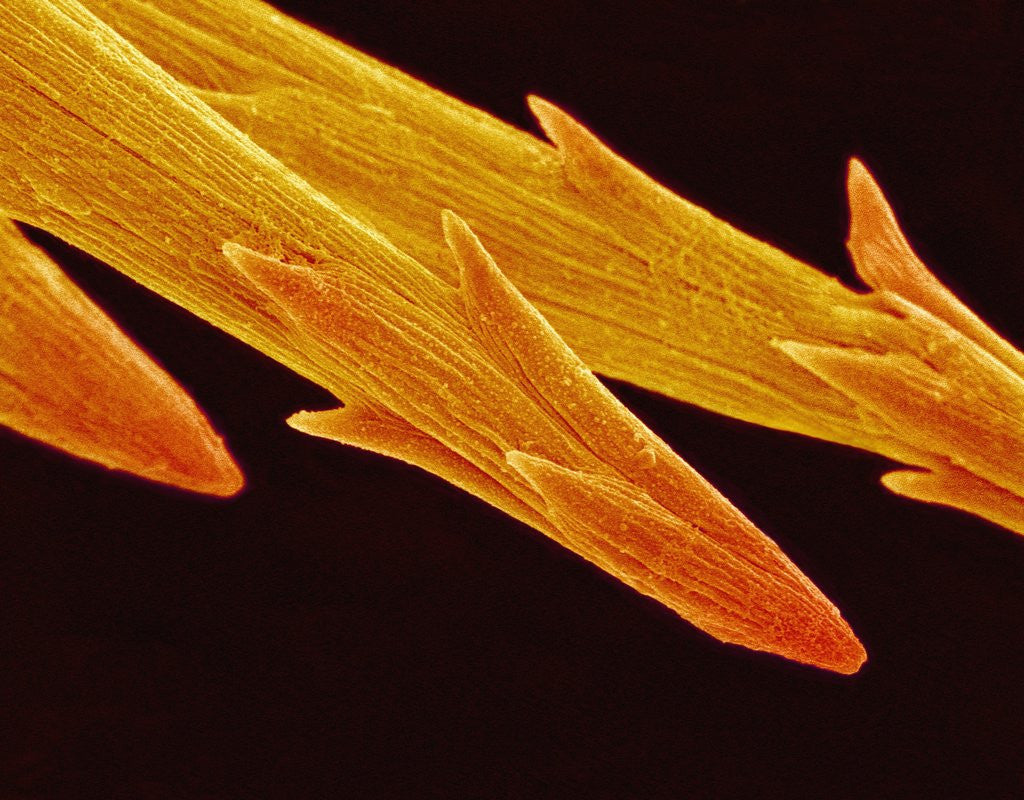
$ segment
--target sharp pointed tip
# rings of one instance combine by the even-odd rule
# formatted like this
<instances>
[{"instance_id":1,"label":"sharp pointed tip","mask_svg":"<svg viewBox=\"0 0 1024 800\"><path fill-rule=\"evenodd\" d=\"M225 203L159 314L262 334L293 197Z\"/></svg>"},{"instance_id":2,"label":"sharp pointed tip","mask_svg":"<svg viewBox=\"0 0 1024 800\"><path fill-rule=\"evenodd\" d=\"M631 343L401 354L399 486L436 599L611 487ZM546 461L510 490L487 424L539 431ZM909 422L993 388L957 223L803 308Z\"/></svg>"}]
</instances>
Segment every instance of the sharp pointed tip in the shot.
<instances>
[{"instance_id":1,"label":"sharp pointed tip","mask_svg":"<svg viewBox=\"0 0 1024 800\"><path fill-rule=\"evenodd\" d=\"M472 236L474 236L468 225L460 216L450 209L442 209L441 216L442 229L445 240L450 249L454 252L458 250L460 246Z\"/></svg>"},{"instance_id":2,"label":"sharp pointed tip","mask_svg":"<svg viewBox=\"0 0 1024 800\"><path fill-rule=\"evenodd\" d=\"M526 103L530 110L531 111L537 108L542 108L551 104L539 94L535 94L531 92L526 95Z\"/></svg>"},{"instance_id":3,"label":"sharp pointed tip","mask_svg":"<svg viewBox=\"0 0 1024 800\"><path fill-rule=\"evenodd\" d=\"M825 668L843 675L852 675L858 673L868 659L868 654L862 643L858 640L851 630L848 637L834 653L834 657L825 664Z\"/></svg>"},{"instance_id":4,"label":"sharp pointed tip","mask_svg":"<svg viewBox=\"0 0 1024 800\"><path fill-rule=\"evenodd\" d=\"M749 640L736 642L755 649L774 653L799 663L848 676L859 671L868 658L866 650L849 625L832 603L822 596L813 597L804 592L801 600L780 611L780 625L769 625L759 631L751 632Z\"/></svg>"},{"instance_id":5,"label":"sharp pointed tip","mask_svg":"<svg viewBox=\"0 0 1024 800\"><path fill-rule=\"evenodd\" d=\"M634 485L564 468L549 460L514 450L505 452L505 459L543 498L554 520L578 520L593 512L593 521L563 529L574 530L575 540L588 542L604 555L604 560L622 569L620 576L635 588L653 596L721 640L780 655L791 660L842 674L852 674L858 671L868 657L863 646L832 603L781 569L769 569L775 580L783 580L784 591L775 582L769 595L751 595L764 608L774 608L774 617L769 622L762 613L753 617L737 630L734 615L711 604L694 606L690 595L681 596L671 589L651 591L655 584L645 566L636 571L638 561L633 560L641 550L632 548L637 533L629 534L618 523L637 529L656 530L668 520L662 508ZM661 585L663 589L678 580L698 587L694 577L684 570L668 573L673 580ZM683 528L673 530L672 539L683 539ZM606 546L614 543L614 556Z\"/></svg>"},{"instance_id":6,"label":"sharp pointed tip","mask_svg":"<svg viewBox=\"0 0 1024 800\"><path fill-rule=\"evenodd\" d=\"M559 109L552 103L536 94L531 93L526 96L527 105L530 110L538 120L543 116L558 113Z\"/></svg>"},{"instance_id":7,"label":"sharp pointed tip","mask_svg":"<svg viewBox=\"0 0 1024 800\"><path fill-rule=\"evenodd\" d=\"M857 273L868 286L875 290L888 290L909 298L907 291L913 292L912 285L926 279L927 269L918 261L901 230L894 211L871 172L859 160L851 159L847 184L850 219L846 245Z\"/></svg>"},{"instance_id":8,"label":"sharp pointed tip","mask_svg":"<svg viewBox=\"0 0 1024 800\"><path fill-rule=\"evenodd\" d=\"M847 189L849 202L852 215L856 216L861 211L869 211L880 206L888 207L880 188L873 175L863 162L856 158L851 158L848 163L847 178Z\"/></svg>"},{"instance_id":9,"label":"sharp pointed tip","mask_svg":"<svg viewBox=\"0 0 1024 800\"><path fill-rule=\"evenodd\" d=\"M445 209L442 213L442 225L445 241L454 257L460 271L460 284L463 292L472 293L474 285L484 281L493 281L499 271L497 265L468 223L455 213Z\"/></svg>"},{"instance_id":10,"label":"sharp pointed tip","mask_svg":"<svg viewBox=\"0 0 1024 800\"><path fill-rule=\"evenodd\" d=\"M775 654L796 662L837 674L847 676L856 674L868 660L868 654L863 645L842 618L837 618L838 627L834 626L826 630L823 640L801 643L778 642L764 649ZM763 649L756 645L754 649Z\"/></svg>"},{"instance_id":11,"label":"sharp pointed tip","mask_svg":"<svg viewBox=\"0 0 1024 800\"><path fill-rule=\"evenodd\" d=\"M312 434L316 426L316 412L304 411L300 411L292 414L285 420L286 424L293 429L303 433Z\"/></svg>"},{"instance_id":12,"label":"sharp pointed tip","mask_svg":"<svg viewBox=\"0 0 1024 800\"><path fill-rule=\"evenodd\" d=\"M551 102L536 95L527 95L527 104L531 112L545 134L555 146L561 148L566 140L566 128L573 127L580 127L578 123L566 112Z\"/></svg>"},{"instance_id":13,"label":"sharp pointed tip","mask_svg":"<svg viewBox=\"0 0 1024 800\"><path fill-rule=\"evenodd\" d=\"M277 257L264 254L232 242L225 242L221 248L224 256L259 292L281 307L299 324L310 324L314 315L309 311L324 302L320 295L323 290L323 282L313 269L307 266L288 263Z\"/></svg>"},{"instance_id":14,"label":"sharp pointed tip","mask_svg":"<svg viewBox=\"0 0 1024 800\"><path fill-rule=\"evenodd\" d=\"M858 182L866 179L872 180L871 175L865 164L858 158L854 156L848 159L847 170L847 177L848 183Z\"/></svg>"},{"instance_id":15,"label":"sharp pointed tip","mask_svg":"<svg viewBox=\"0 0 1024 800\"><path fill-rule=\"evenodd\" d=\"M876 179L863 163L854 158L850 160L847 181L847 189L850 214L850 223L847 243L851 250L856 250L855 261L864 257L858 251L871 243L902 237L892 209Z\"/></svg>"},{"instance_id":16,"label":"sharp pointed tip","mask_svg":"<svg viewBox=\"0 0 1024 800\"><path fill-rule=\"evenodd\" d=\"M319 411L299 411L289 416L286 420L286 424L293 429L305 434L325 438L336 438L345 427L345 423L350 420L355 412L355 407L351 405L346 405L341 407Z\"/></svg>"},{"instance_id":17,"label":"sharp pointed tip","mask_svg":"<svg viewBox=\"0 0 1024 800\"><path fill-rule=\"evenodd\" d=\"M30 242L10 220L0 216L0 250L5 261L4 278L10 285L3 315L13 335L5 337L5 374L0 376L0 395L9 392L11 401L5 405L5 424L46 444L112 469L181 489L216 496L230 496L241 490L245 480L224 444L190 393L122 330L67 277L55 261Z\"/></svg>"},{"instance_id":18,"label":"sharp pointed tip","mask_svg":"<svg viewBox=\"0 0 1024 800\"><path fill-rule=\"evenodd\" d=\"M225 498L229 498L238 495L246 486L246 481L242 473L238 470L237 475L222 482L215 487L212 493L216 496Z\"/></svg>"},{"instance_id":19,"label":"sharp pointed tip","mask_svg":"<svg viewBox=\"0 0 1024 800\"><path fill-rule=\"evenodd\" d=\"M195 486L194 490L202 493L221 498L230 498L240 493L245 487L246 483L244 475L232 458L225 453L225 458L218 463L216 473L209 479Z\"/></svg>"},{"instance_id":20,"label":"sharp pointed tip","mask_svg":"<svg viewBox=\"0 0 1024 800\"><path fill-rule=\"evenodd\" d=\"M168 451L165 465L157 469L140 464L135 468L129 468L133 473L185 490L221 498L228 498L238 494L245 487L246 481L243 473L219 437L209 431L197 436L193 435Z\"/></svg>"},{"instance_id":21,"label":"sharp pointed tip","mask_svg":"<svg viewBox=\"0 0 1024 800\"><path fill-rule=\"evenodd\" d=\"M879 480L883 487L896 494L907 495L913 493L923 480L927 480L930 471L911 469L900 469L890 471L882 475Z\"/></svg>"},{"instance_id":22,"label":"sharp pointed tip","mask_svg":"<svg viewBox=\"0 0 1024 800\"><path fill-rule=\"evenodd\" d=\"M288 263L277 257L270 256L234 242L224 242L221 247L222 255L252 283L263 290L273 294L282 284L300 274L304 275L310 273L308 267Z\"/></svg>"},{"instance_id":23,"label":"sharp pointed tip","mask_svg":"<svg viewBox=\"0 0 1024 800\"><path fill-rule=\"evenodd\" d=\"M849 224L847 234L847 248L856 248L864 236L871 220L870 209L876 205L876 195L877 189L870 175L860 162L855 159L850 160L847 175L847 196L849 211Z\"/></svg>"}]
</instances>

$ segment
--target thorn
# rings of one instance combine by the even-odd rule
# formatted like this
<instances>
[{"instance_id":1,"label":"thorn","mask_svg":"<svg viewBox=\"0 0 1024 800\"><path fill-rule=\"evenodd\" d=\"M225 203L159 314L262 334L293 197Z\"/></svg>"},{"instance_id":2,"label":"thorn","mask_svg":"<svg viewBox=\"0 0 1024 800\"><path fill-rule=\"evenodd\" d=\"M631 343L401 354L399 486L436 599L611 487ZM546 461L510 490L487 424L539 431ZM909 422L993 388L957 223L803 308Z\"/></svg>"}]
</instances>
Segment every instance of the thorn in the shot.
<instances>
[{"instance_id":1,"label":"thorn","mask_svg":"<svg viewBox=\"0 0 1024 800\"><path fill-rule=\"evenodd\" d=\"M78 288L42 250L32 245L10 221L0 218L0 307L5 323L0 362L0 422L28 436L87 460L183 489L220 497L230 497L241 490L245 480L223 443L193 399Z\"/></svg>"},{"instance_id":2,"label":"thorn","mask_svg":"<svg viewBox=\"0 0 1024 800\"><path fill-rule=\"evenodd\" d=\"M574 132L578 133L583 132L593 136L569 115L554 104L536 95L530 94L527 98L527 103L530 110L546 135L555 146L560 149L566 146L567 141Z\"/></svg>"},{"instance_id":3,"label":"thorn","mask_svg":"<svg viewBox=\"0 0 1024 800\"><path fill-rule=\"evenodd\" d=\"M648 216L648 221L669 231L679 226L679 211L690 215L694 208L625 159L617 154L577 120L550 102L534 95L527 97L528 106L542 128L561 155L566 179L569 184L601 205L616 203L629 205L632 214Z\"/></svg>"},{"instance_id":4,"label":"thorn","mask_svg":"<svg viewBox=\"0 0 1024 800\"><path fill-rule=\"evenodd\" d=\"M440 476L457 486L504 510L545 533L550 533L551 527L543 516L510 492L486 473L435 438L428 435L382 407L363 403L350 403L344 407L321 411L300 411L288 418L286 424L298 431L397 459Z\"/></svg>"},{"instance_id":5,"label":"thorn","mask_svg":"<svg viewBox=\"0 0 1024 800\"><path fill-rule=\"evenodd\" d=\"M870 287L878 291L891 291L914 303L920 296L921 290L937 282L913 251L901 230L894 214L877 183L861 161L853 157L849 162L847 183L850 211L850 225L847 246L858 274Z\"/></svg>"},{"instance_id":6,"label":"thorn","mask_svg":"<svg viewBox=\"0 0 1024 800\"><path fill-rule=\"evenodd\" d=\"M855 673L867 658L863 647L832 604L818 594L810 594L802 582L779 580L779 573L764 571L714 541L697 525L674 515L637 487L621 479L564 468L549 460L514 451L505 454L509 464L523 475L543 497L554 521L573 548L640 592L654 596L701 629L722 640L845 674Z\"/></svg>"},{"instance_id":7,"label":"thorn","mask_svg":"<svg viewBox=\"0 0 1024 800\"><path fill-rule=\"evenodd\" d=\"M489 253L466 222L453 211L444 208L441 213L444 238L458 265L460 276L460 291L466 296L471 298L485 295L487 289L500 287L506 290L518 291L505 278Z\"/></svg>"},{"instance_id":8,"label":"thorn","mask_svg":"<svg viewBox=\"0 0 1024 800\"><path fill-rule=\"evenodd\" d=\"M1014 493L981 478L967 470L945 462L932 469L911 469L890 471L881 477L882 484L892 492L919 501L951 507L974 514L1018 533L1024 534L1024 512L1021 508L1021 498Z\"/></svg>"},{"instance_id":9,"label":"thorn","mask_svg":"<svg viewBox=\"0 0 1024 800\"><path fill-rule=\"evenodd\" d=\"M352 300L348 293L328 284L317 270L307 266L288 264L280 259L265 255L233 242L225 242L222 246L223 256L261 292L267 296L287 317L291 331L308 343L308 350L318 349L322 343L341 345L357 338L368 322L366 313L360 313L359 305ZM345 381L332 380L325 386L336 393L344 393Z\"/></svg>"},{"instance_id":10,"label":"thorn","mask_svg":"<svg viewBox=\"0 0 1024 800\"><path fill-rule=\"evenodd\" d=\"M290 265L277 258L271 257L234 242L225 242L222 246L222 252L229 262L237 269L255 286L285 308L293 311L297 305L307 302L311 288L323 288L313 270L306 267Z\"/></svg>"}]
</instances>

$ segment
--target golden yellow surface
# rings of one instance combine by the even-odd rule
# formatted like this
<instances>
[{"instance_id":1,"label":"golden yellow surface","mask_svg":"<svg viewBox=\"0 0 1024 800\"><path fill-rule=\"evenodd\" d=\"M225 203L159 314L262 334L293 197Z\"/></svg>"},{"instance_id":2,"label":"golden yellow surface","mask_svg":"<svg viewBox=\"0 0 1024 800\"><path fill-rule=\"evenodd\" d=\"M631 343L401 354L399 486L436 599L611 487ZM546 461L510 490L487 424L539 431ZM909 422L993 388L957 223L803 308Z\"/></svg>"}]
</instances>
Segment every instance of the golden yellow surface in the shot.
<instances>
[{"instance_id":1,"label":"golden yellow surface","mask_svg":"<svg viewBox=\"0 0 1024 800\"><path fill-rule=\"evenodd\" d=\"M360 218L363 210L315 190L75 1L11 0L0 9L0 203L9 216L52 231L324 386L347 403L345 409L297 415L296 428L393 455L430 469L546 533L719 638L842 672L856 671L866 654L836 610L772 542L615 400L503 273L464 222L456 214L427 210L436 241L432 253L409 255ZM541 275L545 254L531 254Z\"/></svg>"},{"instance_id":2,"label":"golden yellow surface","mask_svg":"<svg viewBox=\"0 0 1024 800\"><path fill-rule=\"evenodd\" d=\"M259 145L353 214L374 227L448 283L456 269L444 256L436 222L440 209L451 208L469 222L510 278L594 371L744 420L872 450L919 469L887 475L886 486L911 497L956 506L1024 533L1024 482L1015 466L1024 450L1020 410L1024 400L1021 354L994 334L946 291L943 314L923 298L944 290L924 267L901 251L876 247L872 275L888 275L871 294L857 294L832 278L737 230L665 189L608 150L588 131L546 101L530 97L531 109L555 146L551 146L252 0L90 0L88 6ZM922 274L935 286L920 293Z\"/></svg>"}]
</instances>

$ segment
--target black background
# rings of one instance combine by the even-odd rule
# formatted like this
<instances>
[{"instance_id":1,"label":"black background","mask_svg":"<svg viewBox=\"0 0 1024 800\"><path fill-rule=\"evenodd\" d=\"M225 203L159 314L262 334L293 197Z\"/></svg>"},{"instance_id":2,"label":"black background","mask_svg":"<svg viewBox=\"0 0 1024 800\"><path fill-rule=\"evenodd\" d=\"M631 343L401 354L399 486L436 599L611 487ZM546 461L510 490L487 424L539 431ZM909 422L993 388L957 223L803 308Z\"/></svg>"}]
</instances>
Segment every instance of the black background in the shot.
<instances>
[{"instance_id":1,"label":"black background","mask_svg":"<svg viewBox=\"0 0 1024 800\"><path fill-rule=\"evenodd\" d=\"M616 383L617 394L780 544L843 610L870 652L862 673L846 679L719 644L534 532L421 471L290 431L281 420L293 410L329 406L327 394L101 265L37 234L85 288L191 391L221 430L247 473L249 489L232 502L209 501L98 469L7 432L0 434L0 790L2 798L789 798L1018 797L1024 795L1024 652L1024 539L968 516L891 497L876 482L887 465L882 458L729 420ZM994 326L1018 344L1024 341L1022 8L1018 3L547 3L373 2L281 6L344 39L520 126L536 131L522 99L531 90L564 105L625 155L685 196L846 280L844 160L857 153L873 168L926 262Z\"/></svg>"}]
</instances>

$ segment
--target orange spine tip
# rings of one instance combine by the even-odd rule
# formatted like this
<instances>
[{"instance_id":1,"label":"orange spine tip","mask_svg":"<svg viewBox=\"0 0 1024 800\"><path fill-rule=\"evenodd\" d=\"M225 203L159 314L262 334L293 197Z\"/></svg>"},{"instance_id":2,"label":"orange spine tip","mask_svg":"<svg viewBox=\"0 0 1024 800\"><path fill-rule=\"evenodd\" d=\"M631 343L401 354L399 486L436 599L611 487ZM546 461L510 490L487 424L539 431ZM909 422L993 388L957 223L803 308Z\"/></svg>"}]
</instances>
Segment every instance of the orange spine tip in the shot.
<instances>
[{"instance_id":1,"label":"orange spine tip","mask_svg":"<svg viewBox=\"0 0 1024 800\"><path fill-rule=\"evenodd\" d=\"M743 552L716 542L715 532L705 529L698 514L692 521L674 515L633 484L616 478L572 470L520 452L507 453L508 461L528 479L546 501L551 516L573 548L642 593L653 596L702 629L723 640L846 674L857 672L866 659L866 653L835 607L821 598L809 593L801 582L786 578L783 570L767 570L754 565Z\"/></svg>"},{"instance_id":2,"label":"orange spine tip","mask_svg":"<svg viewBox=\"0 0 1024 800\"><path fill-rule=\"evenodd\" d=\"M0 422L15 430L90 461L184 489L219 496L232 496L243 487L242 474L194 401L78 289L43 252L29 243L9 220L0 220L0 411Z\"/></svg>"}]
</instances>

